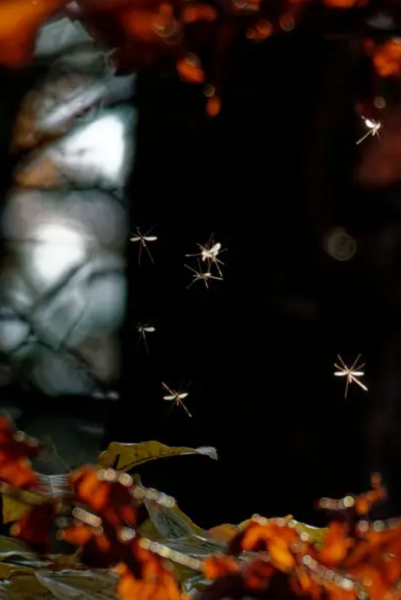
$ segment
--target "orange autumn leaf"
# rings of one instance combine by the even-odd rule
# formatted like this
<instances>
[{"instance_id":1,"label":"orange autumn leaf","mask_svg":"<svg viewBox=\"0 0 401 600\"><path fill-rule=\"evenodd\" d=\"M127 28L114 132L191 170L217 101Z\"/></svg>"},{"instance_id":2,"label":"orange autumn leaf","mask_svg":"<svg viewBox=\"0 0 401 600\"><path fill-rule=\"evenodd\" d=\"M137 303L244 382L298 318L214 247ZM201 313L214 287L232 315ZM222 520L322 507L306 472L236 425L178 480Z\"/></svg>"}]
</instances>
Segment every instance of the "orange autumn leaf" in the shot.
<instances>
[{"instance_id":1,"label":"orange autumn leaf","mask_svg":"<svg viewBox=\"0 0 401 600\"><path fill-rule=\"evenodd\" d=\"M318 598L320 594L320 588L317 582L314 581L309 573L306 573L302 567L298 567L295 569L295 573L293 577L291 577L290 584L291 588L295 593L298 596L308 595L313 598Z\"/></svg>"},{"instance_id":2,"label":"orange autumn leaf","mask_svg":"<svg viewBox=\"0 0 401 600\"><path fill-rule=\"evenodd\" d=\"M196 56L190 55L178 60L177 65L177 70L182 80L194 84L198 84L203 83L205 79L205 75L203 70L200 65L200 63Z\"/></svg>"},{"instance_id":3,"label":"orange autumn leaf","mask_svg":"<svg viewBox=\"0 0 401 600\"><path fill-rule=\"evenodd\" d=\"M233 573L238 572L240 568L238 563L234 558L227 556L212 556L205 559L202 565L204 574L207 579L213 579Z\"/></svg>"},{"instance_id":4,"label":"orange autumn leaf","mask_svg":"<svg viewBox=\"0 0 401 600\"><path fill-rule=\"evenodd\" d=\"M327 600L355 600L358 598L353 590L345 589L331 580L323 580L320 585L318 595L315 596L318 598L327 598Z\"/></svg>"},{"instance_id":5,"label":"orange autumn leaf","mask_svg":"<svg viewBox=\"0 0 401 600\"><path fill-rule=\"evenodd\" d=\"M269 37L273 32L273 27L271 23L266 19L261 19L256 22L254 26L248 29L246 36L250 39L256 41L263 41Z\"/></svg>"},{"instance_id":6,"label":"orange autumn leaf","mask_svg":"<svg viewBox=\"0 0 401 600\"><path fill-rule=\"evenodd\" d=\"M78 501L85 504L113 527L122 527L126 525L136 526L137 522L137 509L138 503L135 499L133 493L135 486L132 481L131 477L125 474L119 474L111 469L104 470L93 467L83 467L75 471L71 476L71 482Z\"/></svg>"},{"instance_id":7,"label":"orange autumn leaf","mask_svg":"<svg viewBox=\"0 0 401 600\"><path fill-rule=\"evenodd\" d=\"M341 8L346 9L366 6L368 0L324 0L324 4L329 7L332 8Z\"/></svg>"},{"instance_id":8,"label":"orange autumn leaf","mask_svg":"<svg viewBox=\"0 0 401 600\"><path fill-rule=\"evenodd\" d=\"M97 529L84 524L77 523L69 527L58 533L58 538L66 542L81 548L81 561L88 566L99 568L108 568L117 564L123 559L124 548L116 539L112 532L112 529L106 525Z\"/></svg>"},{"instance_id":9,"label":"orange autumn leaf","mask_svg":"<svg viewBox=\"0 0 401 600\"><path fill-rule=\"evenodd\" d=\"M33 470L28 459L38 455L40 447L38 441L35 439L16 431L11 421L5 417L0 417L0 480L19 488L35 486L38 482L36 473Z\"/></svg>"},{"instance_id":10,"label":"orange autumn leaf","mask_svg":"<svg viewBox=\"0 0 401 600\"><path fill-rule=\"evenodd\" d=\"M131 8L122 11L118 14L118 18L125 31L128 36L136 41L153 44L162 44L179 33L179 27L174 17L174 13L172 5L168 3L161 3L158 7L149 9Z\"/></svg>"},{"instance_id":11,"label":"orange autumn leaf","mask_svg":"<svg viewBox=\"0 0 401 600\"><path fill-rule=\"evenodd\" d=\"M372 506L380 502L384 501L387 497L387 491L382 484L381 477L378 475L372 475L371 481L372 489L367 492L363 494L358 495L355 499L355 511L357 515L362 516L367 515L370 511Z\"/></svg>"},{"instance_id":12,"label":"orange autumn leaf","mask_svg":"<svg viewBox=\"0 0 401 600\"><path fill-rule=\"evenodd\" d=\"M136 578L127 567L124 563L117 567L120 578L117 588L120 600L131 600L135 599L146 600L181 600L181 595L179 587L173 576L167 573L160 578L148 579L150 580Z\"/></svg>"},{"instance_id":13,"label":"orange autumn leaf","mask_svg":"<svg viewBox=\"0 0 401 600\"><path fill-rule=\"evenodd\" d=\"M156 555L146 548L142 547L136 538L131 545L132 556L134 564L134 570L144 579L153 579L158 578L162 579L165 578L174 580L174 577L171 571L166 568L163 559Z\"/></svg>"},{"instance_id":14,"label":"orange autumn leaf","mask_svg":"<svg viewBox=\"0 0 401 600\"><path fill-rule=\"evenodd\" d=\"M334 521L330 524L327 532L325 536L323 546L318 554L318 560L324 564L334 566L342 562L345 558L350 548L354 543L352 539L347 536L348 528L346 524Z\"/></svg>"},{"instance_id":15,"label":"orange autumn leaf","mask_svg":"<svg viewBox=\"0 0 401 600\"><path fill-rule=\"evenodd\" d=\"M141 598L141 600L181 600L181 595L179 586L172 571L166 565L164 560L147 549L142 547L139 539L134 539L129 546L123 563L117 566L117 571L121 577L118 586L118 590L121 600L132 600L132 598Z\"/></svg>"},{"instance_id":16,"label":"orange autumn leaf","mask_svg":"<svg viewBox=\"0 0 401 600\"><path fill-rule=\"evenodd\" d=\"M16 459L21 458L29 458L37 456L39 449L39 442L34 438L29 437L21 432L16 431L11 421L6 417L0 417L0 450L6 452L10 458Z\"/></svg>"},{"instance_id":17,"label":"orange autumn leaf","mask_svg":"<svg viewBox=\"0 0 401 600\"><path fill-rule=\"evenodd\" d=\"M293 549L293 544L300 540L297 533L293 528L286 525L284 520L279 520L266 524L260 524L252 521L246 528L246 529L234 538L230 545L229 553L237 555L242 551L253 552L269 552L271 562L275 567L284 572L294 568L295 564L295 555Z\"/></svg>"},{"instance_id":18,"label":"orange autumn leaf","mask_svg":"<svg viewBox=\"0 0 401 600\"><path fill-rule=\"evenodd\" d=\"M247 551L256 551L265 550L269 551L272 545L277 544L281 547L285 546L289 547L291 543L297 540L297 534L293 528L286 526L281 526L275 523L268 525L260 525L256 523L251 523L240 536L242 537L241 546L242 550Z\"/></svg>"},{"instance_id":19,"label":"orange autumn leaf","mask_svg":"<svg viewBox=\"0 0 401 600\"><path fill-rule=\"evenodd\" d=\"M277 566L280 570L285 571L292 569L295 565L295 558L290 549L288 545L287 541L277 536L269 545L269 550L272 562Z\"/></svg>"},{"instance_id":20,"label":"orange autumn leaf","mask_svg":"<svg viewBox=\"0 0 401 600\"><path fill-rule=\"evenodd\" d=\"M22 515L12 526L10 531L13 536L22 541L40 553L43 553L49 550L53 520L57 512L57 505L49 502L41 505L33 507L27 512Z\"/></svg>"},{"instance_id":21,"label":"orange autumn leaf","mask_svg":"<svg viewBox=\"0 0 401 600\"><path fill-rule=\"evenodd\" d=\"M157 11L144 11L140 9L131 9L130 11L126 11L121 14L120 20L126 32L134 39L149 43L159 43L162 41L154 27L154 23L158 15Z\"/></svg>"},{"instance_id":22,"label":"orange autumn leaf","mask_svg":"<svg viewBox=\"0 0 401 600\"><path fill-rule=\"evenodd\" d=\"M209 5L205 4L198 4L185 7L182 13L182 17L184 22L188 23L192 23L200 21L212 22L217 19L217 12L215 8Z\"/></svg>"},{"instance_id":23,"label":"orange autumn leaf","mask_svg":"<svg viewBox=\"0 0 401 600\"><path fill-rule=\"evenodd\" d=\"M95 511L104 509L108 505L110 492L109 487L105 481L99 480L97 469L92 467L81 467L81 468L73 472L70 479L77 496L82 502L87 504Z\"/></svg>"},{"instance_id":24,"label":"orange autumn leaf","mask_svg":"<svg viewBox=\"0 0 401 600\"><path fill-rule=\"evenodd\" d=\"M2 0L0 4L0 64L10 67L19 67L25 65L31 57L33 51L36 33L44 21L56 11L65 5L66 0Z\"/></svg>"},{"instance_id":25,"label":"orange autumn leaf","mask_svg":"<svg viewBox=\"0 0 401 600\"><path fill-rule=\"evenodd\" d=\"M93 537L94 534L92 528L87 525L81 524L77 524L67 528L59 533L58 536L59 539L71 544L78 546L83 546L89 542Z\"/></svg>"},{"instance_id":26,"label":"orange autumn leaf","mask_svg":"<svg viewBox=\"0 0 401 600\"><path fill-rule=\"evenodd\" d=\"M271 580L276 571L272 565L266 560L260 559L256 559L245 567L243 575L246 590L250 592L259 592L268 588Z\"/></svg>"},{"instance_id":27,"label":"orange autumn leaf","mask_svg":"<svg viewBox=\"0 0 401 600\"><path fill-rule=\"evenodd\" d=\"M401 42L393 40L389 40L375 50L373 54L373 63L378 74L384 77L386 77L399 74L401 69Z\"/></svg>"},{"instance_id":28,"label":"orange autumn leaf","mask_svg":"<svg viewBox=\"0 0 401 600\"><path fill-rule=\"evenodd\" d=\"M358 537L357 542L351 550L344 563L344 568L352 568L360 564L367 563L371 563L374 558L386 555L392 555L400 559L401 557L401 525L381 531L375 531L373 527L364 532L365 527L361 527L362 524L366 526L368 522L364 522L357 525Z\"/></svg>"},{"instance_id":29,"label":"orange autumn leaf","mask_svg":"<svg viewBox=\"0 0 401 600\"><path fill-rule=\"evenodd\" d=\"M339 500L328 498L321 498L318 503L319 508L330 511L341 512L347 512L353 514L354 518L368 515L372 507L387 498L387 493L386 489L382 484L381 477L376 474L371 477L371 483L372 489L357 496L348 495Z\"/></svg>"},{"instance_id":30,"label":"orange autumn leaf","mask_svg":"<svg viewBox=\"0 0 401 600\"><path fill-rule=\"evenodd\" d=\"M18 488L33 487L37 484L37 477L29 462L23 459L19 459L14 461L10 461L6 458L3 457L3 454L0 450L0 479L5 482Z\"/></svg>"},{"instance_id":31,"label":"orange autumn leaf","mask_svg":"<svg viewBox=\"0 0 401 600\"><path fill-rule=\"evenodd\" d=\"M208 572L210 576L213 576L214 582L207 587L200 597L200 600L222 600L228 598L235 598L254 597L254 593L258 595L266 591L269 587L272 579L277 574L277 570L265 558L257 558L250 561L246 561L243 565L232 561L232 558L226 557L210 557L205 560L204 573Z\"/></svg>"},{"instance_id":32,"label":"orange autumn leaf","mask_svg":"<svg viewBox=\"0 0 401 600\"><path fill-rule=\"evenodd\" d=\"M363 583L369 591L370 596L378 600L383 600L387 597L392 586L386 579L385 575L380 568L379 570L370 564L360 566L358 569L351 570L349 575L353 575L355 578Z\"/></svg>"},{"instance_id":33,"label":"orange autumn leaf","mask_svg":"<svg viewBox=\"0 0 401 600\"><path fill-rule=\"evenodd\" d=\"M221 109L221 102L220 98L216 95L210 96L207 101L206 110L207 114L211 117L215 117L220 113Z\"/></svg>"}]
</instances>

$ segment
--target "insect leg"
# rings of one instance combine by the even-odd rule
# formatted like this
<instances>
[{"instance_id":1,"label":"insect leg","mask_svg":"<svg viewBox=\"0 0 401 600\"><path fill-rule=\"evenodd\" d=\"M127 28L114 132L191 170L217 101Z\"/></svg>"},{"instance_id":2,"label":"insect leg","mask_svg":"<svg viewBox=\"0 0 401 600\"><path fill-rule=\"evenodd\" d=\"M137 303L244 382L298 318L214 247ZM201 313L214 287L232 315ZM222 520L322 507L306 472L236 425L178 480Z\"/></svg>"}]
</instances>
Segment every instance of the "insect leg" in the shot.
<instances>
[{"instance_id":1,"label":"insect leg","mask_svg":"<svg viewBox=\"0 0 401 600\"><path fill-rule=\"evenodd\" d=\"M359 360L361 356L361 354L359 354L353 364L350 368L350 372L354 371L355 369L355 367Z\"/></svg>"},{"instance_id":2,"label":"insect leg","mask_svg":"<svg viewBox=\"0 0 401 600\"><path fill-rule=\"evenodd\" d=\"M187 408L185 404L182 400L179 399L177 402L180 404L190 418L192 418L192 415Z\"/></svg>"},{"instance_id":3,"label":"insect leg","mask_svg":"<svg viewBox=\"0 0 401 600\"><path fill-rule=\"evenodd\" d=\"M372 129L369 129L367 133L355 143L358 145L363 141L370 135L372 135Z\"/></svg>"},{"instance_id":4,"label":"insect leg","mask_svg":"<svg viewBox=\"0 0 401 600\"><path fill-rule=\"evenodd\" d=\"M143 246L145 249L152 263L154 264L154 261L151 253L145 240L143 242Z\"/></svg>"},{"instance_id":5,"label":"insect leg","mask_svg":"<svg viewBox=\"0 0 401 600\"><path fill-rule=\"evenodd\" d=\"M346 365L340 355L337 355L338 358L342 365L344 369L344 370L348 371L348 369Z\"/></svg>"},{"instance_id":6,"label":"insect leg","mask_svg":"<svg viewBox=\"0 0 401 600\"><path fill-rule=\"evenodd\" d=\"M348 374L346 381L345 393L344 398L347 398L349 384L350 382L350 378Z\"/></svg>"},{"instance_id":7,"label":"insect leg","mask_svg":"<svg viewBox=\"0 0 401 600\"><path fill-rule=\"evenodd\" d=\"M135 349L135 354L137 354L139 350L140 344L142 339L143 333L144 332L140 331L138 333L138 337Z\"/></svg>"},{"instance_id":8,"label":"insect leg","mask_svg":"<svg viewBox=\"0 0 401 600\"><path fill-rule=\"evenodd\" d=\"M368 388L363 384L356 378L351 375L352 380L360 386L364 391L368 391Z\"/></svg>"},{"instance_id":9,"label":"insect leg","mask_svg":"<svg viewBox=\"0 0 401 600\"><path fill-rule=\"evenodd\" d=\"M223 265L225 264L221 261L216 258L218 257L215 257L213 261L212 261L215 265L221 278L223 278L223 275L221 270L219 266L219 263Z\"/></svg>"}]
</instances>

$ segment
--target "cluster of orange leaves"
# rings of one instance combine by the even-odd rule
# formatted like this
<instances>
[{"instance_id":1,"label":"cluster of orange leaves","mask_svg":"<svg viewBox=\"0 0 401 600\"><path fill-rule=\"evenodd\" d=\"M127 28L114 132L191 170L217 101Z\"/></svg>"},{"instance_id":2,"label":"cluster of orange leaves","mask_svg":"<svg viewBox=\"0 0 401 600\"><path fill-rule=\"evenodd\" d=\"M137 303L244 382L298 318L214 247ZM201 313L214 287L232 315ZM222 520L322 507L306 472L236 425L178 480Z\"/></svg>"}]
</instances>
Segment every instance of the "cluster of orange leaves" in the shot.
<instances>
[{"instance_id":1,"label":"cluster of orange leaves","mask_svg":"<svg viewBox=\"0 0 401 600\"><path fill-rule=\"evenodd\" d=\"M379 476L374 476L371 491L357 496L347 496L341 500L321 499L318 506L334 515L325 533L318 543L307 528L300 528L291 518L279 519L254 518L243 530L232 537L225 553L205 558L202 567L204 576L212 582L200 593L200 600L218 600L247 597L284 599L304 596L315 600L359 600L367 598L374 600L398 600L401 595L401 519L388 522L367 520L371 507L387 497ZM63 501L43 499L43 503L33 507L12 525L11 533L41 552L49 551L53 527L60 513L72 515L67 524L58 529L58 537L79 548L81 562L91 567L114 568L119 575L118 592L122 600L184 600L184 595L168 561L155 554L145 545L137 530L146 517L137 485L129 475L86 465L70 475L71 492ZM16 492L26 489L35 490L36 476L28 460L41 448L39 443L15 431L8 419L0 419L0 478L3 493Z\"/></svg>"},{"instance_id":2,"label":"cluster of orange leaves","mask_svg":"<svg viewBox=\"0 0 401 600\"><path fill-rule=\"evenodd\" d=\"M228 597L237 598L246 596L257 597L307 597L317 600L323 598L330 600L355 600L363 598L378 600L391 600L401 596L401 520L396 520L390 523L378 522L371 523L365 519L372 505L385 498L385 491L377 475L372 481L374 490L356 497L348 496L339 501L323 499L320 505L338 513L336 519L330 523L321 545L313 544L305 532L300 534L289 520L260 520L249 525L246 530L232 540L226 556L207 558L204 565L206 577L216 580L203 594L202 600L218 600ZM238 559L243 551L257 553L255 558L241 565ZM345 520L338 520L340 513Z\"/></svg>"},{"instance_id":3,"label":"cluster of orange leaves","mask_svg":"<svg viewBox=\"0 0 401 600\"><path fill-rule=\"evenodd\" d=\"M233 25L236 16L244 25L247 37L255 41L264 40L275 32L287 28L307 5L319 3L331 9L348 9L366 7L370 0L281 0L281 16L276 11L276 2L271 2L275 16L271 19L269 15L270 0L78 0L74 2L67 0L0 0L0 63L8 67L20 67L28 63L32 56L36 35L41 25L54 15L65 13L81 20L92 35L107 46L117 49L114 56L118 64L132 68L157 64L167 56L173 57L179 75L184 81L203 86L207 102L206 108L211 117L220 112L220 79L235 36ZM390 41L372 50L374 64L379 74L384 76L398 74L401 67L400 49L396 42ZM199 58L207 47L213 52L212 64L207 74Z\"/></svg>"},{"instance_id":4,"label":"cluster of orange leaves","mask_svg":"<svg viewBox=\"0 0 401 600\"><path fill-rule=\"evenodd\" d=\"M390 39L381 44L377 44L372 40L366 40L365 47L367 51L372 57L375 70L381 77L398 76L401 71L401 39L397 38Z\"/></svg>"},{"instance_id":5,"label":"cluster of orange leaves","mask_svg":"<svg viewBox=\"0 0 401 600\"><path fill-rule=\"evenodd\" d=\"M32 487L37 484L37 478L35 473L31 468L29 460L38 455L40 447L39 443L34 439L27 436L19 432L16 432L11 422L5 417L0 417L0 480L17 488Z\"/></svg>"}]
</instances>

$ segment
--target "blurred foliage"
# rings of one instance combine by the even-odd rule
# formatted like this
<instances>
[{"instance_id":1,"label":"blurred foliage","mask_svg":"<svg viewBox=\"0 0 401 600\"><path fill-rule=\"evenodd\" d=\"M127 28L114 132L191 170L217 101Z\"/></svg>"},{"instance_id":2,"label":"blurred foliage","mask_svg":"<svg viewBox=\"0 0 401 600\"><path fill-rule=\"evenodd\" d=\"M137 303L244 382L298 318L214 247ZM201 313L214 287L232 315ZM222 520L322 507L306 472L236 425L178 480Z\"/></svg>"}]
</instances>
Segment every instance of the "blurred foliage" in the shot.
<instances>
[{"instance_id":1,"label":"blurred foliage","mask_svg":"<svg viewBox=\"0 0 401 600\"><path fill-rule=\"evenodd\" d=\"M188 2L177 0L106 0L79 0L75 3L64 0L2 0L0 4L0 63L8 67L17 68L27 65L32 59L37 34L42 24L55 16L66 15L79 20L94 39L112 50L107 59L124 69L165 66L166 58L171 60L182 80L203 87L208 115L215 116L220 112L222 79L236 35L240 32L253 42L261 42L273 35L293 30L298 25L320 30L325 35L359 32L354 41L371 57L374 68L380 77L399 76L401 65L401 53L398 39L385 39L375 40L375 26L369 24L378 18L377 4L371 0L196 0ZM390 30L401 25L398 2L389 0L382 6L391 23Z\"/></svg>"},{"instance_id":2,"label":"blurred foliage","mask_svg":"<svg viewBox=\"0 0 401 600\"><path fill-rule=\"evenodd\" d=\"M30 467L29 456L46 450L42 443L14 430L12 423L3 417L0 421L0 490L4 499L25 505L25 511L15 519L10 530L15 539L0 536L0 588L4 598L60 600L119 598L123 600L184 600L190 597L217 600L225 598L290 598L299 596L316 599L353 600L368 598L375 600L392 600L400 597L399 582L401 578L401 520L369 521L371 507L387 498L379 475L372 476L372 489L366 493L337 500L326 498L320 500L319 507L332 515L327 529L318 529L298 522L290 515L283 518L267 518L257 515L238 525L223 524L204 531L179 510L173 498L154 489L143 487L139 476L109 467L83 466L68 474L58 476L56 490ZM140 444L112 444L99 457L100 465L116 464L122 458L122 464L131 470L137 464L160 457L192 453L217 457L214 449L171 448L153 441ZM54 544L57 539L66 544L64 554L54 554Z\"/></svg>"},{"instance_id":3,"label":"blurred foliage","mask_svg":"<svg viewBox=\"0 0 401 600\"><path fill-rule=\"evenodd\" d=\"M29 461L45 450L43 444L15 430L7 418L0 420L0 490L3 500L3 522L10 522L12 538L0 537L0 596L11 600L102 599L119 597L123 600L182 600L194 595L203 600L250 597L283 599L297 596L320 600L397 600L401 594L401 520L369 521L371 506L387 497L378 476L372 478L372 490L358 496L347 496L339 500L321 499L319 507L329 512L331 519L325 530L299 523L291 516L270 519L256 515L239 525L221 524L207 531L201 529L177 507L174 498L141 484L140 477L126 473L146 461L183 454L197 454L217 458L214 448L172 448L155 441L136 444L113 443L100 455L98 466L83 466L66 475L57 475L57 486L33 469ZM367 10L369 0L339 0L270 2L266 0L199 2L188 3L133 0L82 0L72 3L60 0L1 0L0 5L0 56L3 65L16 68L26 65L32 57L37 32L44 21L63 10L79 18L94 37L116 50L113 57L117 64L133 68L158 64L167 55L173 59L181 78L196 85L203 85L209 115L217 115L220 107L219 91L221 70L233 39L237 21L250 40L261 41L279 31L289 31L312 10ZM366 33L361 44L381 77L399 75L401 63L399 42L392 40L376 43ZM207 72L199 57L210 42L220 48L218 66ZM66 545L65 554L53 554L57 539Z\"/></svg>"}]
</instances>

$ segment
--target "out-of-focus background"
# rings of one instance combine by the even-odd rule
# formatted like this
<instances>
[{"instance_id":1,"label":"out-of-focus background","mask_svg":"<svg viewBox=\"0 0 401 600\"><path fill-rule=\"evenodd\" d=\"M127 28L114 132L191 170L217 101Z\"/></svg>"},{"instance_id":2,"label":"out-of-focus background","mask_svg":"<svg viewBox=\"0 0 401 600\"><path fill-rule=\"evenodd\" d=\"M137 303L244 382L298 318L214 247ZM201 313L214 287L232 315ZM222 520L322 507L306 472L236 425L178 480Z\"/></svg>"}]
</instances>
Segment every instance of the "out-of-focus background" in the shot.
<instances>
[{"instance_id":1,"label":"out-of-focus background","mask_svg":"<svg viewBox=\"0 0 401 600\"><path fill-rule=\"evenodd\" d=\"M45 53L37 69L1 74L10 92L1 99L2 205L2 245L0 327L2 407L16 418L19 426L37 435L51 436L68 467L93 458L110 441L144 441L152 438L176 446L215 445L220 461L187 456L147 464L141 471L144 483L174 495L181 506L201 526L240 521L256 512L267 516L293 514L295 518L317 524L323 521L312 505L321 495L334 497L368 488L370 472L380 470L392 496L380 514L390 516L401 509L399 478L400 310L401 200L398 182L386 180L386 165L397 162L397 94L390 86L372 90L370 70L348 36L325 36L296 30L276 35L259 45L239 38L228 63L220 115L211 120L204 112L204 96L169 72L143 71L135 79L109 72L104 54L93 51L64 60ZM188 289L197 261L191 255L211 237L222 244L222 281L197 281ZM345 380L333 376L337 353L350 365L361 354L368 393L353 384L344 399ZM378 136L356 144L366 131L362 117L370 98L388 118ZM175 390L187 390L186 406L193 416L163 400L162 381ZM154 263L143 248L138 266L140 242L128 240L151 229L148 245ZM147 349L140 334L145 325L155 329L146 334ZM11 124L20 123L19 137ZM19 152L8 152L12 142Z\"/></svg>"}]
</instances>

